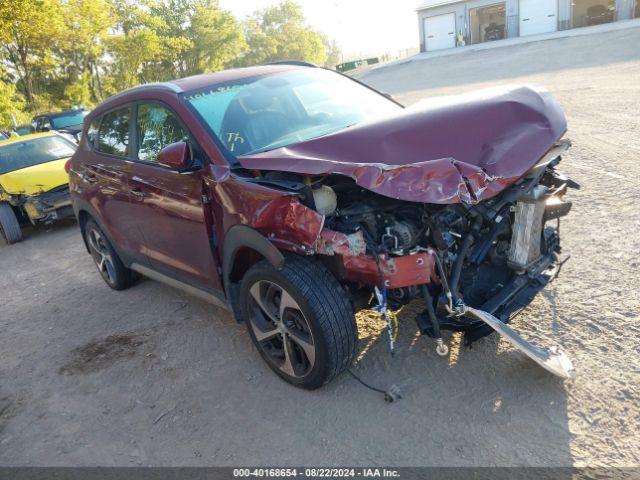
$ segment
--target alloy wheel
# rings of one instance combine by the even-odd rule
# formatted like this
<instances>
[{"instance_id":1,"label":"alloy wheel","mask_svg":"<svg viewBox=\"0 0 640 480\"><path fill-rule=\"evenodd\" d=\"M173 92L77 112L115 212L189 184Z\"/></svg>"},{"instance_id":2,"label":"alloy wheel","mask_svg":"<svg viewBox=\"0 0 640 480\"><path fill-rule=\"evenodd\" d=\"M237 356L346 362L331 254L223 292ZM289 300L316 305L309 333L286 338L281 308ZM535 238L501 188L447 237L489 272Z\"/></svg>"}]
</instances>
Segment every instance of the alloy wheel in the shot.
<instances>
[{"instance_id":1,"label":"alloy wheel","mask_svg":"<svg viewBox=\"0 0 640 480\"><path fill-rule=\"evenodd\" d=\"M112 255L101 233L94 229L90 229L88 233L88 241L92 257L102 277L110 284L116 284L116 274Z\"/></svg>"},{"instance_id":2,"label":"alloy wheel","mask_svg":"<svg viewBox=\"0 0 640 480\"><path fill-rule=\"evenodd\" d=\"M305 377L313 368L316 358L316 348L310 326L297 302L285 289L275 283L266 280L262 280L255 283L250 289L249 308L250 314L249 323L258 345L262 349L270 363L285 374L295 378Z\"/></svg>"}]
</instances>

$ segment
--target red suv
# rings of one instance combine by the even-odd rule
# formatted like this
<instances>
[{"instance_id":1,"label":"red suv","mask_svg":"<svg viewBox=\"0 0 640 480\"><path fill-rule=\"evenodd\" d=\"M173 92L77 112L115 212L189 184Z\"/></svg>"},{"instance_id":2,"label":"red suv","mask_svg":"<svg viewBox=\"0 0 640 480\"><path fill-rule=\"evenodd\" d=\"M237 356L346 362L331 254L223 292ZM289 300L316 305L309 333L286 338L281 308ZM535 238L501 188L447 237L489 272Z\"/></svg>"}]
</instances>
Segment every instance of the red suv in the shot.
<instances>
[{"instance_id":1,"label":"red suv","mask_svg":"<svg viewBox=\"0 0 640 480\"><path fill-rule=\"evenodd\" d=\"M468 344L496 330L541 365L561 376L573 376L571 364L561 351L536 349L505 325L549 281L558 262L559 234L552 222L567 214L572 204L561 200L567 189L578 186L555 170L569 143L562 139L567 125L559 106L545 90L528 87L515 87L423 102L408 109L357 81L334 72L297 62L225 71L129 89L105 101L86 117L81 143L69 166L73 203L85 243L107 285L119 291L132 285L138 273L169 284L232 310L237 320L245 322L253 342L268 365L286 381L308 389L320 387L349 367L357 351L356 310L375 307L387 321L391 349L397 328L394 310L412 301L422 302L425 311L415 319L421 332L435 339L441 356L447 354L441 331L463 331Z\"/></svg>"}]
</instances>

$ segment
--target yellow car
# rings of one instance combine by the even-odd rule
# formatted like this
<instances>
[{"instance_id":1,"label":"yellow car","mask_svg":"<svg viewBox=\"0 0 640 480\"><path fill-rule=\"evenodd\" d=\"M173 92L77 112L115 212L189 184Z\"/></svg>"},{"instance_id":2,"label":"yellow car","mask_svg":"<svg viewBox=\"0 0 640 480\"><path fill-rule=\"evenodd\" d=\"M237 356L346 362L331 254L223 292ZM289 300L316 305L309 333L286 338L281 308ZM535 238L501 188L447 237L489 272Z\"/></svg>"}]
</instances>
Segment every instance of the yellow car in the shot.
<instances>
[{"instance_id":1,"label":"yellow car","mask_svg":"<svg viewBox=\"0 0 640 480\"><path fill-rule=\"evenodd\" d=\"M0 231L8 244L22 240L21 222L29 221L33 224L42 223L48 224L60 218L73 215L68 184L68 174L65 169L65 164L75 151L77 145L53 131L10 138L0 141Z\"/></svg>"}]
</instances>

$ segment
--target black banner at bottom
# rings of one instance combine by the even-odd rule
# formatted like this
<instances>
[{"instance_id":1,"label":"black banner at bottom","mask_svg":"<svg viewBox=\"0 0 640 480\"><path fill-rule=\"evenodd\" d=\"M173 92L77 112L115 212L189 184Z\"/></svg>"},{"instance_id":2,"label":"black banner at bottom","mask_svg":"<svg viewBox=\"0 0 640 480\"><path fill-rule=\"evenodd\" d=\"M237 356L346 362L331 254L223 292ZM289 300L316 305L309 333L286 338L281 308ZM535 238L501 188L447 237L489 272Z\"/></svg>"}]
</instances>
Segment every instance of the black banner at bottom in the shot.
<instances>
[{"instance_id":1,"label":"black banner at bottom","mask_svg":"<svg viewBox=\"0 0 640 480\"><path fill-rule=\"evenodd\" d=\"M184 480L253 479L294 479L299 478L322 479L350 479L455 480L459 479L490 480L565 480L619 480L640 480L640 468L557 468L535 467L348 467L147 467L85 467L81 468L61 467L0 467L0 480Z\"/></svg>"}]
</instances>

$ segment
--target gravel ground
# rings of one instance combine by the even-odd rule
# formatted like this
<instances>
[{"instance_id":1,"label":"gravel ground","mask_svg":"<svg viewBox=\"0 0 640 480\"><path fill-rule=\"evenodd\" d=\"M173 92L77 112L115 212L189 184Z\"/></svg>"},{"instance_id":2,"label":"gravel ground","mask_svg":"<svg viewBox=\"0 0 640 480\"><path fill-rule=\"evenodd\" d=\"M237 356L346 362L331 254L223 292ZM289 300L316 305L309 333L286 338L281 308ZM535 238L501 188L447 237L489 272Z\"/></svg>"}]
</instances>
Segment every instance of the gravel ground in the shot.
<instances>
[{"instance_id":1,"label":"gravel ground","mask_svg":"<svg viewBox=\"0 0 640 480\"><path fill-rule=\"evenodd\" d=\"M304 392L282 383L261 361L244 330L226 313L148 279L126 292L113 292L104 285L84 249L74 221L30 232L23 243L0 248L0 465L306 465L485 466L638 466L640 455L639 261L640 93L640 29L555 40L383 67L365 74L362 79L408 104L426 96L458 93L489 85L538 82L553 91L567 111L574 147L562 167L584 187L572 195L576 207L564 225L564 247L573 255L560 276L515 323L515 327L540 344L562 344L579 371L578 379L564 383L552 377L496 337L484 339L470 350L461 347L458 335L450 336L451 357L437 357L432 341L418 337L409 311L402 313L398 355L390 359L380 323L371 315L361 315L361 352L358 369L362 376L379 386L400 385L404 398L391 406L346 375L320 391Z\"/></svg>"}]
</instances>

